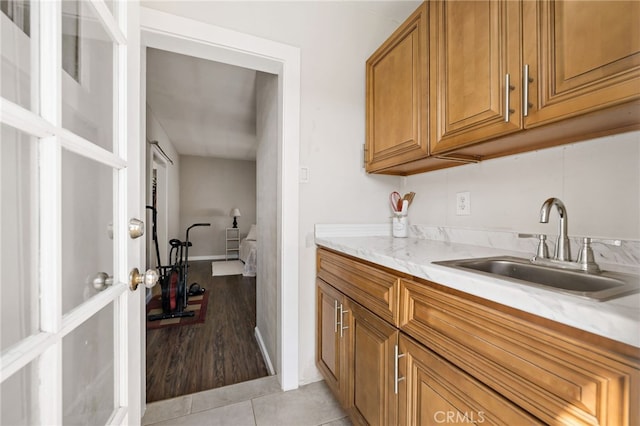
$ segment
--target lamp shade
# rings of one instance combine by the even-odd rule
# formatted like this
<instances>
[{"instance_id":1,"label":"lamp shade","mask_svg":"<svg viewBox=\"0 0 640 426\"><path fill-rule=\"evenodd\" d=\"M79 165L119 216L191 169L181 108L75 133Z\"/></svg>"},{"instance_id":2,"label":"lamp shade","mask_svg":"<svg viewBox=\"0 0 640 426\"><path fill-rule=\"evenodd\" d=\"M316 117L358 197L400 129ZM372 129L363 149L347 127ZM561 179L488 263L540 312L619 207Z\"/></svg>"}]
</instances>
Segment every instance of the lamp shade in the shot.
<instances>
[{"instance_id":1,"label":"lamp shade","mask_svg":"<svg viewBox=\"0 0 640 426\"><path fill-rule=\"evenodd\" d=\"M233 208L231 212L230 216L237 217L241 217L241 214L239 209L237 208Z\"/></svg>"}]
</instances>

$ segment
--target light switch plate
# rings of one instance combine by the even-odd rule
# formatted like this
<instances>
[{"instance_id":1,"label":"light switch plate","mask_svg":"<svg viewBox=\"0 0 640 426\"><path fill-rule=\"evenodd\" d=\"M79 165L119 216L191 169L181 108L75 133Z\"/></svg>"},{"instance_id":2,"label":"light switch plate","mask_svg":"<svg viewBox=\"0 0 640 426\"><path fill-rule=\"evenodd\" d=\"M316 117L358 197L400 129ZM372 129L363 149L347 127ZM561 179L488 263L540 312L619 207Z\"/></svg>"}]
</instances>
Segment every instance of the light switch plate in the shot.
<instances>
[{"instance_id":1,"label":"light switch plate","mask_svg":"<svg viewBox=\"0 0 640 426\"><path fill-rule=\"evenodd\" d=\"M305 166L301 166L299 172L299 182L302 183L309 183L310 178L309 173L309 168Z\"/></svg>"},{"instance_id":2,"label":"light switch plate","mask_svg":"<svg viewBox=\"0 0 640 426\"><path fill-rule=\"evenodd\" d=\"M471 205L470 192L460 192L456 194L456 215L471 215Z\"/></svg>"}]
</instances>

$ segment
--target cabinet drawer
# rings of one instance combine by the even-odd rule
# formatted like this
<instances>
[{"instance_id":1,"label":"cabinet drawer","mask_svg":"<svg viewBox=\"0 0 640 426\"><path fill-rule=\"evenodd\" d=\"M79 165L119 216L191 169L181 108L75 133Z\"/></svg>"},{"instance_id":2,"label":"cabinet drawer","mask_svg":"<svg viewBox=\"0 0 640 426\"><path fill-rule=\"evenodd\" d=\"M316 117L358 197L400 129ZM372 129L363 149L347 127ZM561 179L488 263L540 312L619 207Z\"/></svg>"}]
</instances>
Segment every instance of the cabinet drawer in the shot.
<instances>
[{"instance_id":1,"label":"cabinet drawer","mask_svg":"<svg viewBox=\"0 0 640 426\"><path fill-rule=\"evenodd\" d=\"M366 308L394 325L398 326L398 311L399 277L368 265L322 249L318 249L317 256L317 276Z\"/></svg>"},{"instance_id":2,"label":"cabinet drawer","mask_svg":"<svg viewBox=\"0 0 640 426\"><path fill-rule=\"evenodd\" d=\"M444 291L438 286L402 280L401 285L401 329L431 349L545 422L551 424L569 423L576 424L639 424L638 414L631 401L638 401L639 374L637 359L629 359L592 344L578 341L583 332L574 329L575 340L569 333L562 334L539 323L527 321L506 311L486 306L450 290Z\"/></svg>"},{"instance_id":3,"label":"cabinet drawer","mask_svg":"<svg viewBox=\"0 0 640 426\"><path fill-rule=\"evenodd\" d=\"M399 348L403 358L399 363L399 371L403 378L398 394L401 410L399 424L406 425L474 424L481 425L538 425L542 423L523 410L420 344L401 334L399 340Z\"/></svg>"}]
</instances>

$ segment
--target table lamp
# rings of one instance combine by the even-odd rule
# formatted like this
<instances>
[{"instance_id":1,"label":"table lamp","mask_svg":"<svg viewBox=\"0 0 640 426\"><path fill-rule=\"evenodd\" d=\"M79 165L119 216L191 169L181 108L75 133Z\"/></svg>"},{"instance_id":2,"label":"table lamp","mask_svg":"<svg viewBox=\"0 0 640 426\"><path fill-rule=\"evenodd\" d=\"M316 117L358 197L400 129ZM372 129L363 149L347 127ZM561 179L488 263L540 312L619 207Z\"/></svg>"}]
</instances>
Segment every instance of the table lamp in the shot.
<instances>
[{"instance_id":1,"label":"table lamp","mask_svg":"<svg viewBox=\"0 0 640 426\"><path fill-rule=\"evenodd\" d=\"M240 217L241 215L240 210L237 208L233 208L230 215L234 217L233 224L233 228L237 228L237 217Z\"/></svg>"}]
</instances>

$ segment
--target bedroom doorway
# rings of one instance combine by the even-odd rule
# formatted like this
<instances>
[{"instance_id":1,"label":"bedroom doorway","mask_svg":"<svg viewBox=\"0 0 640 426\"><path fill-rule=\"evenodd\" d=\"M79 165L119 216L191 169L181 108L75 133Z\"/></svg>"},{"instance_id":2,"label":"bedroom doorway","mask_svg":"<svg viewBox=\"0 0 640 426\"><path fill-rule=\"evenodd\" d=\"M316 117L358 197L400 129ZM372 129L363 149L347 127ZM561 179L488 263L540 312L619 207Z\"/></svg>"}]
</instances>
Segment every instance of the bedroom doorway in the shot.
<instances>
[{"instance_id":1,"label":"bedroom doorway","mask_svg":"<svg viewBox=\"0 0 640 426\"><path fill-rule=\"evenodd\" d=\"M274 196L271 200L275 214L275 227L269 231L276 244L273 258L274 282L266 284L271 286L272 306L265 306L259 293L257 303L258 316L264 314L262 330L259 317L255 333L269 355L283 390L298 388L298 292L297 288L298 260L297 244L298 236L298 193L297 182L298 160L299 98L299 52L296 48L238 33L149 9L142 8L142 38L144 47L163 49L200 58L242 66L275 76L276 109L274 119L276 135L276 145L271 158L277 166L271 168L275 173Z\"/></svg>"},{"instance_id":2,"label":"bedroom doorway","mask_svg":"<svg viewBox=\"0 0 640 426\"><path fill-rule=\"evenodd\" d=\"M163 161L154 155L149 177L151 192L150 203L158 208L157 223L171 219L175 226L169 237L185 241L184 228L194 223L210 223L208 227L192 229L189 238L190 244L187 289L195 283L206 292L202 293L189 296L187 311L192 311L194 316L170 318L154 321L147 320L146 345L147 373L146 402L155 402L268 376L268 371L255 336L256 320L256 277L239 270L220 270L225 263L224 236L233 234L236 238L235 245L240 244L240 257L249 265L251 249L256 243L256 237L251 235L249 223L255 222L256 200L256 162L177 154L172 147L169 126L160 126L166 117L154 110L154 96L151 92L158 89L151 84L147 88L150 147L154 153L160 149L170 153L171 162ZM160 291L154 291L147 304L148 317L163 313ZM179 200L180 212L168 212L159 195L166 192L167 183L174 185L169 190L169 199ZM233 205L241 206L242 215L237 218L235 232L231 233L234 218L229 216ZM170 264L166 250L169 245L160 243L162 265ZM147 252L154 259L155 243L147 246ZM177 178L168 183L165 177L168 171ZM148 57L148 68L158 64ZM222 208L220 199L224 199L228 206ZM157 164L160 160L163 166L159 171ZM238 258L238 251L231 257ZM174 100L177 106L181 100ZM276 186L275 178L271 185Z\"/></svg>"}]
</instances>

